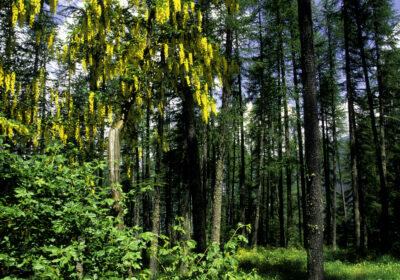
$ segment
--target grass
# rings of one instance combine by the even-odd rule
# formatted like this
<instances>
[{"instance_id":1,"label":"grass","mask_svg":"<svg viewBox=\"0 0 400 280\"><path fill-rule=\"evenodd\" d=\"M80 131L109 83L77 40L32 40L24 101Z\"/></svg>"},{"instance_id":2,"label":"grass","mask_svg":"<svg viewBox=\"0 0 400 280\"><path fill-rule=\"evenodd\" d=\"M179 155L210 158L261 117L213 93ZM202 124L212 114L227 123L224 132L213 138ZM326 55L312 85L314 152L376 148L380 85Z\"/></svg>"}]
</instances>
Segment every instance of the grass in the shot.
<instances>
[{"instance_id":1,"label":"grass","mask_svg":"<svg viewBox=\"0 0 400 280\"><path fill-rule=\"evenodd\" d=\"M336 250L326 249L324 255L325 260L324 265L325 279L330 280L362 280L366 279L385 280L400 279L400 260L394 258L390 256L375 257L369 256L362 258L353 252L346 250ZM240 261L240 267L245 271L250 271L255 269L263 279L291 279L295 280L307 279L306 268L306 250L293 248L288 249L276 248L260 248L256 250L239 249L237 254Z\"/></svg>"}]
</instances>

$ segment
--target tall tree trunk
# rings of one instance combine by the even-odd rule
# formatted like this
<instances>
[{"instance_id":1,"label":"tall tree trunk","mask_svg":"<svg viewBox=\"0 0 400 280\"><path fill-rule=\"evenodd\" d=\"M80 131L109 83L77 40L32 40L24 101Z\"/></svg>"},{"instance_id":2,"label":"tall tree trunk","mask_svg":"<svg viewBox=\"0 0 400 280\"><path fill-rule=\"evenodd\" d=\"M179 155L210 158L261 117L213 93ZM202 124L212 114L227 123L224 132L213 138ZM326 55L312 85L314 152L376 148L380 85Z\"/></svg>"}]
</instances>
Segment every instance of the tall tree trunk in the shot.
<instances>
[{"instance_id":1,"label":"tall tree trunk","mask_svg":"<svg viewBox=\"0 0 400 280\"><path fill-rule=\"evenodd\" d=\"M326 19L327 25L328 47L329 74L328 86L330 93L332 124L331 131L332 129L332 166L333 170L332 179L332 189L333 193L332 200L332 244L334 251L336 248L336 212L336 203L337 197L336 182L337 184L336 167L337 163L336 162L338 150L337 144L336 117L336 95L334 80L335 70L335 64L334 52L332 44L332 33L331 12L329 11L328 2L329 1L325 0ZM326 114L328 119L328 112L327 114Z\"/></svg>"},{"instance_id":2,"label":"tall tree trunk","mask_svg":"<svg viewBox=\"0 0 400 280\"><path fill-rule=\"evenodd\" d=\"M242 80L240 68L239 44L238 41L239 41L237 32L237 30L235 34L236 40L236 48L237 58L239 66L238 81L238 87L240 119L240 160L239 183L239 221L242 223L246 223L245 216L245 203L246 199L245 182L245 152L244 129L244 115L245 107L243 106L242 87Z\"/></svg>"},{"instance_id":3,"label":"tall tree trunk","mask_svg":"<svg viewBox=\"0 0 400 280\"><path fill-rule=\"evenodd\" d=\"M228 112L228 96L231 90L231 77L225 77L226 79L224 82L222 97L222 106L220 116L220 125L219 130L221 134L218 145L218 153L216 168L216 182L214 190L212 226L211 237L211 241L220 244L221 225L222 199L223 182L224 160L225 160L226 140L228 125L228 120L227 116ZM232 31L226 23L226 56L229 62L232 52Z\"/></svg>"},{"instance_id":4,"label":"tall tree trunk","mask_svg":"<svg viewBox=\"0 0 400 280\"><path fill-rule=\"evenodd\" d=\"M307 250L307 261L308 279L318 280L323 278L323 235L322 202L321 181L320 150L320 136L318 120L318 110L316 84L315 59L314 55L313 28L311 4L311 0L298 0L298 10L301 45L303 75L304 99L304 110L305 142L307 174L307 198L306 219L308 227L307 234L307 239L308 243Z\"/></svg>"},{"instance_id":5,"label":"tall tree trunk","mask_svg":"<svg viewBox=\"0 0 400 280\"><path fill-rule=\"evenodd\" d=\"M388 253L390 245L389 211L388 213L389 203L387 183L387 172L385 136L385 124L384 119L385 115L383 102L385 90L385 86L382 80L383 76L382 72L381 57L381 53L380 49L381 45L380 39L378 34L379 30L379 23L375 14L374 19L374 36L376 56L377 78L378 87L379 115L380 137L380 155L382 170L382 175L380 193L380 199L382 207L381 214L380 227L381 249L382 253ZM373 11L376 15L377 5L377 1L373 1ZM384 184L382 186L382 180Z\"/></svg>"},{"instance_id":6,"label":"tall tree trunk","mask_svg":"<svg viewBox=\"0 0 400 280\"><path fill-rule=\"evenodd\" d=\"M154 177L154 203L152 221L152 232L155 238L151 242L151 253L152 253L150 261L150 270L152 274L152 278L155 278L157 275L157 266L158 244L158 237L160 229L160 186L163 178L162 171L163 144L164 126L164 113L160 112L158 116L158 120L157 129L159 137L157 141L156 147L155 172L158 175ZM160 97L163 99L163 96Z\"/></svg>"},{"instance_id":7,"label":"tall tree trunk","mask_svg":"<svg viewBox=\"0 0 400 280\"><path fill-rule=\"evenodd\" d=\"M342 201L344 213L344 234L345 246L347 246L348 230L348 218L346 200L344 188L342 174L341 169L340 156L338 151L337 153L337 158L339 177L340 185L341 187Z\"/></svg>"},{"instance_id":8,"label":"tall tree trunk","mask_svg":"<svg viewBox=\"0 0 400 280\"><path fill-rule=\"evenodd\" d=\"M119 185L120 179L119 165L120 163L120 145L119 138L120 132L123 126L123 120L121 119L111 128L109 132L108 153L108 157L109 173L111 186L112 196L114 200L113 209L114 214L117 218L117 227L120 231L124 229L124 221L122 201L122 197Z\"/></svg>"},{"instance_id":9,"label":"tall tree trunk","mask_svg":"<svg viewBox=\"0 0 400 280\"><path fill-rule=\"evenodd\" d=\"M345 62L346 84L347 95L348 105L349 125L350 147L351 180L352 184L353 199L354 221L354 230L355 244L357 248L360 248L361 225L360 220L360 213L359 190L359 184L357 164L358 160L357 152L356 125L355 119L354 100L354 88L352 82L350 55L349 47L350 41L350 14L349 0L344 0L343 14L344 22L344 33L345 55Z\"/></svg>"},{"instance_id":10,"label":"tall tree trunk","mask_svg":"<svg viewBox=\"0 0 400 280\"><path fill-rule=\"evenodd\" d=\"M326 200L326 240L327 244L330 244L331 240L331 198L330 175L330 170L328 146L328 140L326 120L326 102L321 102L322 129L323 151L323 156L324 176L324 180Z\"/></svg>"},{"instance_id":11,"label":"tall tree trunk","mask_svg":"<svg viewBox=\"0 0 400 280\"><path fill-rule=\"evenodd\" d=\"M286 172L287 208L287 216L286 240L285 244L288 245L290 238L290 229L292 225L293 216L292 203L292 194L291 196L292 188L292 183L291 156L290 141L289 137L290 133L289 128L288 103L288 95L287 91L285 63L284 57L283 44L282 38L280 35L280 48L281 76L283 93L284 111L284 117L285 139L285 158Z\"/></svg>"},{"instance_id":12,"label":"tall tree trunk","mask_svg":"<svg viewBox=\"0 0 400 280\"><path fill-rule=\"evenodd\" d=\"M261 212L262 200L263 176L263 160L264 156L263 152L264 148L264 124L264 105L265 107L264 99L265 91L264 82L263 71L259 71L260 95L260 106L259 135L258 134L259 140L258 167L257 173L258 181L258 185L256 199L256 211L254 219L254 229L252 239L252 246L256 247L258 243L258 237ZM260 56L261 64L263 61L263 42L262 29L261 12L261 8L258 14L259 22L259 36L260 52Z\"/></svg>"},{"instance_id":13,"label":"tall tree trunk","mask_svg":"<svg viewBox=\"0 0 400 280\"><path fill-rule=\"evenodd\" d=\"M235 214L234 216L235 203L234 199L235 195L235 186L236 166L236 142L237 144L236 138L236 134L234 130L233 137L233 157L232 176L232 180L231 191L230 196L231 194L230 200L229 211L229 215L230 219L228 219L228 223L230 227L233 227L234 226ZM234 125L236 131L236 125L235 126Z\"/></svg>"},{"instance_id":14,"label":"tall tree trunk","mask_svg":"<svg viewBox=\"0 0 400 280\"><path fill-rule=\"evenodd\" d=\"M306 187L304 167L303 139L302 132L302 128L300 112L300 107L299 92L298 87L299 85L297 71L297 66L295 53L294 40L294 31L292 27L290 32L291 36L291 53L293 69L293 78L295 94L296 119L297 138L298 146L299 166L301 189L301 199L303 222L303 233L305 237L306 231L305 210L306 212ZM306 249L306 238L303 239L303 244Z\"/></svg>"},{"instance_id":15,"label":"tall tree trunk","mask_svg":"<svg viewBox=\"0 0 400 280\"><path fill-rule=\"evenodd\" d=\"M138 192L136 193L135 197L134 212L134 218L133 225L135 226L139 226L140 220L140 196ZM138 184L140 181L140 167L139 160L140 162L139 153L139 149L137 146L135 149L135 174L133 175L136 175L136 188L137 192L139 189L139 185ZM131 177L134 178L134 176ZM131 185L134 186L134 184Z\"/></svg>"},{"instance_id":16,"label":"tall tree trunk","mask_svg":"<svg viewBox=\"0 0 400 280\"><path fill-rule=\"evenodd\" d=\"M197 244L196 250L199 252L204 252L206 248L206 213L205 196L201 181L201 173L198 140L195 127L195 116L193 95L189 88L184 87L185 98L183 100L183 114L185 141L184 145L185 151L185 155L183 165L183 182L185 193L184 205L185 221L185 226L186 234L190 237L190 197L187 192L189 191L192 199L193 233L193 237Z\"/></svg>"},{"instance_id":17,"label":"tall tree trunk","mask_svg":"<svg viewBox=\"0 0 400 280\"><path fill-rule=\"evenodd\" d=\"M144 157L145 161L144 168L144 181L146 185L150 184L150 117L151 111L150 106L150 102L148 99L147 103L146 116L145 136ZM143 197L143 231L151 231L151 218L152 206L150 194L146 192Z\"/></svg>"}]
</instances>

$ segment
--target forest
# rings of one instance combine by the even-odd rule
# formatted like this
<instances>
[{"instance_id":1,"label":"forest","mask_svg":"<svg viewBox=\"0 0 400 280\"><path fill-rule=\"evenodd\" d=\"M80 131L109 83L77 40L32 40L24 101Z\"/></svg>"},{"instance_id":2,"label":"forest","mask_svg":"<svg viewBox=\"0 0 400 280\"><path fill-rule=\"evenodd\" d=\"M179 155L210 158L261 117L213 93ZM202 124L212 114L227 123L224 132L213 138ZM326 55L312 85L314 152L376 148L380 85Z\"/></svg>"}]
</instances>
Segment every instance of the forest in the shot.
<instances>
[{"instance_id":1,"label":"forest","mask_svg":"<svg viewBox=\"0 0 400 280\"><path fill-rule=\"evenodd\" d=\"M22 0L0 0L0 279L9 279L400 279L400 20L397 0Z\"/></svg>"}]
</instances>

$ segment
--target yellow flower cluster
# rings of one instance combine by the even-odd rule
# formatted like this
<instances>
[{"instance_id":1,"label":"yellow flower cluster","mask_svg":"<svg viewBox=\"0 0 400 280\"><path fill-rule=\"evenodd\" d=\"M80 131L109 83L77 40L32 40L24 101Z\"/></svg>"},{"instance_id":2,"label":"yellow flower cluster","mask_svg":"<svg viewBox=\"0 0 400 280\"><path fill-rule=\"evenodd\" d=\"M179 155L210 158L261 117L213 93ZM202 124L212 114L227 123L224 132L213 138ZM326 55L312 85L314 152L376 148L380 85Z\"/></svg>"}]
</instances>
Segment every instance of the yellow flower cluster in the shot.
<instances>
[{"instance_id":1,"label":"yellow flower cluster","mask_svg":"<svg viewBox=\"0 0 400 280\"><path fill-rule=\"evenodd\" d=\"M112 124L113 120L113 110L111 105L109 105L108 107L107 105L108 113L108 118L109 124Z\"/></svg>"},{"instance_id":2,"label":"yellow flower cluster","mask_svg":"<svg viewBox=\"0 0 400 280\"><path fill-rule=\"evenodd\" d=\"M160 24L164 24L165 22L169 20L170 14L169 0L162 0L160 6L156 7L156 21L160 23ZM174 2L174 8L175 6L175 2L176 0Z\"/></svg>"},{"instance_id":3,"label":"yellow flower cluster","mask_svg":"<svg viewBox=\"0 0 400 280\"><path fill-rule=\"evenodd\" d=\"M174 11L176 12L180 12L181 10L181 1L179 0L173 0Z\"/></svg>"},{"instance_id":4,"label":"yellow flower cluster","mask_svg":"<svg viewBox=\"0 0 400 280\"><path fill-rule=\"evenodd\" d=\"M0 64L0 87L2 87L5 89L5 93L7 93L9 91L14 94L15 92L15 85L16 75L13 71L10 75L10 73L5 73L4 69L3 69Z\"/></svg>"},{"instance_id":5,"label":"yellow flower cluster","mask_svg":"<svg viewBox=\"0 0 400 280\"><path fill-rule=\"evenodd\" d=\"M41 119L38 119L37 122L37 130L33 140L33 144L36 149L38 146L38 139L41 133Z\"/></svg>"},{"instance_id":6,"label":"yellow flower cluster","mask_svg":"<svg viewBox=\"0 0 400 280\"><path fill-rule=\"evenodd\" d=\"M92 90L89 94L89 111L92 115L94 111L94 93Z\"/></svg>"},{"instance_id":7,"label":"yellow flower cluster","mask_svg":"<svg viewBox=\"0 0 400 280\"><path fill-rule=\"evenodd\" d=\"M184 64L185 58L185 53L184 48L182 43L180 43L179 46L179 62L180 64Z\"/></svg>"},{"instance_id":8,"label":"yellow flower cluster","mask_svg":"<svg viewBox=\"0 0 400 280\"><path fill-rule=\"evenodd\" d=\"M168 44L167 44L162 45L164 46L164 54L166 60L168 57Z\"/></svg>"},{"instance_id":9,"label":"yellow flower cluster","mask_svg":"<svg viewBox=\"0 0 400 280\"><path fill-rule=\"evenodd\" d=\"M29 130L24 125L12 122L4 117L0 116L0 125L2 128L3 132L5 132L7 133L9 138L12 139L14 131L18 133L19 134L25 134L29 133Z\"/></svg>"}]
</instances>

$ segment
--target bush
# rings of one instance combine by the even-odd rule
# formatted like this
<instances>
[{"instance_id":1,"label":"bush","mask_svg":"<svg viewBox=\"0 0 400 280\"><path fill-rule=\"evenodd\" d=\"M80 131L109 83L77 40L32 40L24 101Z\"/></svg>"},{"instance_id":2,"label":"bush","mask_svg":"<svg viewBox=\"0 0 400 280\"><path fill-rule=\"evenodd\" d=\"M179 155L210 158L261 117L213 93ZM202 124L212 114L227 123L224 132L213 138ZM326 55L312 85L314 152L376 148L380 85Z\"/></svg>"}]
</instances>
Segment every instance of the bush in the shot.
<instances>
[{"instance_id":1,"label":"bush","mask_svg":"<svg viewBox=\"0 0 400 280\"><path fill-rule=\"evenodd\" d=\"M106 165L102 162L86 162L82 164L74 163L58 153L59 146L48 147L48 154L30 156L25 159L4 149L0 151L0 168L2 185L6 187L0 199L0 271L3 276L16 277L27 277L35 279L73 279L83 276L88 279L110 278L115 277L125 278L130 277L143 268L141 260L141 251L146 248L147 236L143 234L136 239L134 230L118 231L114 225L116 221L110 211L113 201L108 190L99 186L99 179L95 174ZM148 275L145 269L141 274ZM82 270L85 275L79 275Z\"/></svg>"}]
</instances>

